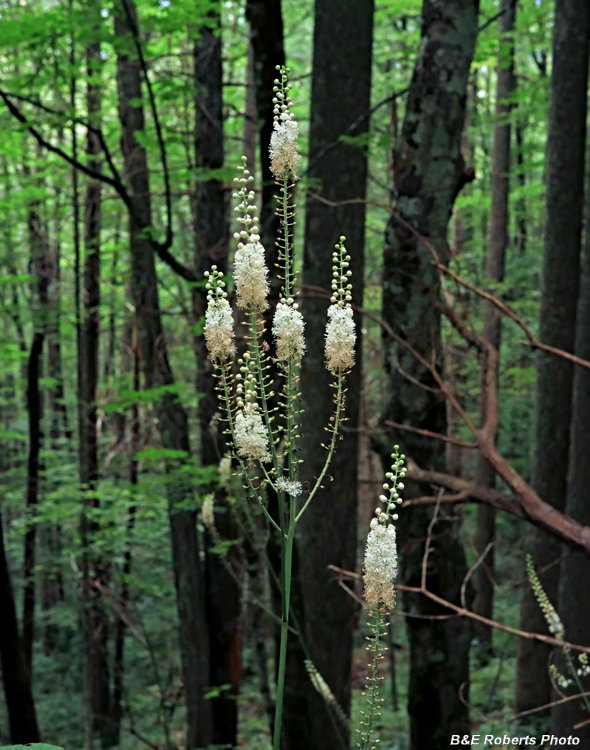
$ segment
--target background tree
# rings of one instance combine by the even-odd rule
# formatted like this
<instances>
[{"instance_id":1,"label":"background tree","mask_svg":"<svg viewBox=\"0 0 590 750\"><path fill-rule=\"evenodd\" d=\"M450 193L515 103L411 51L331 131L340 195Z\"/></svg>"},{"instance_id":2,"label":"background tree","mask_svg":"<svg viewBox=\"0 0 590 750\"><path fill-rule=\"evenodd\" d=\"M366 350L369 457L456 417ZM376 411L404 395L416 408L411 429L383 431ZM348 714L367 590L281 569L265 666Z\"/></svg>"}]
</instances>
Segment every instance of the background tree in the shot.
<instances>
[{"instance_id":1,"label":"background tree","mask_svg":"<svg viewBox=\"0 0 590 750\"><path fill-rule=\"evenodd\" d=\"M308 351L303 361L301 380L304 397L302 423L303 436L321 435L329 424L335 406L328 397L330 378L324 362L324 326L333 273L331 259L333 250L341 235L346 236L346 247L352 258L350 268L354 278L353 301L360 306L363 296L365 205L367 170L366 156L370 100L373 27L373 2L347 3L338 5L319 0L314 5L314 38L310 120L308 177L314 186L307 195L303 273L306 297L304 307ZM320 503L311 504L302 520L300 543L300 569L305 615L305 635L312 660L345 711L350 709L351 660L355 603L331 582L330 564L347 569L354 569L356 554L356 527L358 472L358 434L362 364L362 324L357 316L356 365L348 380L347 419ZM309 724L315 747L335 746L334 731L319 694L314 690L309 697ZM302 454L306 477L311 481L321 473L325 458L311 440L303 442ZM348 54L342 54L343 44Z\"/></svg>"},{"instance_id":2,"label":"background tree","mask_svg":"<svg viewBox=\"0 0 590 750\"><path fill-rule=\"evenodd\" d=\"M553 33L553 62L551 76L551 99L548 122L546 179L547 183L539 337L542 342L570 352L574 351L580 268L580 255L584 186L584 165L587 100L590 13L587 4L557 0ZM565 509L570 433L573 374L573 364L555 357L540 356L537 362L537 372L531 484L540 496L560 510ZM515 707L521 712L550 702L551 691L547 665L550 650L543 644L519 640ZM557 602L561 546L532 528L527 533L525 548L533 557L543 586L550 600ZM524 588L520 622L521 629L542 632L545 628L542 613L530 588Z\"/></svg>"},{"instance_id":3,"label":"background tree","mask_svg":"<svg viewBox=\"0 0 590 750\"><path fill-rule=\"evenodd\" d=\"M403 127L396 149L395 200L385 239L383 285L383 318L400 338L397 342L386 336L383 343L386 379L386 402L383 419L444 435L446 428L445 403L430 374L400 342L408 342L424 359L442 369L440 324L439 279L429 251L416 237L410 226L435 243L444 259L448 257L447 230L455 198L466 182L473 178L473 168L466 167L460 149L464 121L468 76L476 41L479 3L475 0L462 0L442 6L426 0L423 5L420 49L409 90ZM459 620L428 619L442 610L421 596L405 595L404 607L422 617L407 619L411 667L408 701L411 747L415 750L447 747L450 734L465 734L469 727L468 712L458 693L469 681L468 655L471 636L469 623ZM432 529L434 547L445 554L433 553L428 560L427 577L428 588L449 601L459 602L461 582L467 570L456 517L448 515ZM404 540L402 551L402 576L404 584L420 586L425 541L431 517L427 508L413 508L402 516L399 534ZM394 442L404 445L405 453L421 466L442 470L445 452L430 439L411 433L392 431L383 445L383 465L388 467L390 445ZM406 490L408 498L420 493L415 483Z\"/></svg>"},{"instance_id":4,"label":"background tree","mask_svg":"<svg viewBox=\"0 0 590 750\"><path fill-rule=\"evenodd\" d=\"M502 282L505 271L505 257L508 244L509 228L508 214L511 153L511 125L510 116L512 105L510 98L514 89L514 47L512 37L516 13L516 4L511 0L504 0L501 5L502 16L499 20L499 46L497 72L496 113L492 159L490 223L490 236L486 264L486 275L495 282ZM477 524L474 545L478 557L482 556L481 563L474 573L475 596L473 603L473 611L489 619L493 616L495 520L495 508L483 505L477 509ZM484 307L484 338L497 350L500 345L500 313L491 303ZM480 454L478 461L477 484L492 488L495 483L495 472ZM473 631L488 652L492 646L492 629L476 622ZM480 424L484 426L486 419L486 400L482 395ZM485 393L485 384L488 373L482 372L482 392ZM499 379L498 367L492 377Z\"/></svg>"}]
</instances>

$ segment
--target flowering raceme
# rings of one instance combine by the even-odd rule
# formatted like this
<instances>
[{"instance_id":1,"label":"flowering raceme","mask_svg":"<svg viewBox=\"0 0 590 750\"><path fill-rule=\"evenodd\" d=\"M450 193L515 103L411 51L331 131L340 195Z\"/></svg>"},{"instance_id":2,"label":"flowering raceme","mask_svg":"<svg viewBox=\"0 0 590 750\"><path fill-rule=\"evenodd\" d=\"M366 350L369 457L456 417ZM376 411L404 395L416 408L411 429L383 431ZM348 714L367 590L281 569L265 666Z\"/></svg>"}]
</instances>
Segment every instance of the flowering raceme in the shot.
<instances>
[{"instance_id":1,"label":"flowering raceme","mask_svg":"<svg viewBox=\"0 0 590 750\"><path fill-rule=\"evenodd\" d=\"M355 326L352 308L336 305L329 306L328 313L328 321L326 327L325 356L327 369L334 373L350 369L354 364L354 346L356 339Z\"/></svg>"},{"instance_id":2,"label":"flowering raceme","mask_svg":"<svg viewBox=\"0 0 590 750\"><path fill-rule=\"evenodd\" d=\"M395 602L395 592L393 582L397 574L397 557L396 534L393 524L384 525L376 517L371 520L371 528L367 540L364 564L364 597L369 608L376 608L380 600L387 609L393 609Z\"/></svg>"},{"instance_id":3,"label":"flowering raceme","mask_svg":"<svg viewBox=\"0 0 590 750\"><path fill-rule=\"evenodd\" d=\"M295 363L299 363L305 351L305 344L303 336L304 326L304 321L302 316L295 306L278 302L273 321L272 331L276 341L277 353L277 360L283 361L293 358Z\"/></svg>"},{"instance_id":4,"label":"flowering raceme","mask_svg":"<svg viewBox=\"0 0 590 750\"><path fill-rule=\"evenodd\" d=\"M265 261L265 252L261 242L255 241L244 244L240 243L234 259L234 278L236 289L238 306L243 309L253 308L260 312L268 308L267 298L269 291L267 279L268 271Z\"/></svg>"},{"instance_id":5,"label":"flowering raceme","mask_svg":"<svg viewBox=\"0 0 590 750\"><path fill-rule=\"evenodd\" d=\"M262 421L261 415L254 409L247 409L238 413L235 420L235 440L238 453L241 457L250 460L268 461L269 457L269 447L267 431Z\"/></svg>"},{"instance_id":6,"label":"flowering raceme","mask_svg":"<svg viewBox=\"0 0 590 750\"><path fill-rule=\"evenodd\" d=\"M285 112L281 116L281 121L275 119L274 129L271 136L270 147L271 169L274 176L277 180L282 180L291 176L296 177L300 159L300 156L297 151L298 125L294 118L294 114L289 114Z\"/></svg>"},{"instance_id":7,"label":"flowering raceme","mask_svg":"<svg viewBox=\"0 0 590 750\"><path fill-rule=\"evenodd\" d=\"M316 494L321 490L332 459L343 419L346 373L354 364L355 329L351 306L352 294L350 259L342 236L333 253L334 276L326 337L326 363L334 374L334 414L328 426L330 437L322 470L311 484L299 482L300 463L296 447L300 437L300 364L306 349L304 337L305 323L297 304L297 280L294 243L296 206L292 199L300 158L297 149L298 126L292 111L287 70L283 65L274 86L274 127L270 146L271 168L278 183L277 214L280 218L280 233L277 239L277 276L283 281L272 322L272 331L276 354L270 352L265 330L269 291L268 274L255 203L254 177L249 173L245 156L234 180L234 193L237 230L234 234L237 245L233 266L233 276L237 306L246 312L244 348L232 367L228 360L235 352L233 319L222 274L213 267L207 281L208 299L205 327L206 342L218 381L217 392L225 417L232 456L222 460L220 467L222 486L229 488L232 465L239 467L245 488L258 505L269 526L280 534L282 551L281 599L287 627L281 627L281 641L278 654L273 750L279 750L289 627L288 619L295 527ZM334 701L317 671L310 670L314 683L328 702ZM209 503L204 503L203 518L213 536L216 532ZM266 505L277 502L276 513L272 513ZM341 710L340 719L347 726L347 716ZM279 374L273 364L279 363Z\"/></svg>"},{"instance_id":8,"label":"flowering raceme","mask_svg":"<svg viewBox=\"0 0 590 750\"><path fill-rule=\"evenodd\" d=\"M208 303L205 318L204 334L211 361L222 363L235 352L234 337L234 323L231 308L226 298L227 294L223 289L224 283L220 278L214 265L211 275L215 288L215 295L212 289L210 281L207 282L208 292ZM209 278L209 272L205 275Z\"/></svg>"}]
</instances>

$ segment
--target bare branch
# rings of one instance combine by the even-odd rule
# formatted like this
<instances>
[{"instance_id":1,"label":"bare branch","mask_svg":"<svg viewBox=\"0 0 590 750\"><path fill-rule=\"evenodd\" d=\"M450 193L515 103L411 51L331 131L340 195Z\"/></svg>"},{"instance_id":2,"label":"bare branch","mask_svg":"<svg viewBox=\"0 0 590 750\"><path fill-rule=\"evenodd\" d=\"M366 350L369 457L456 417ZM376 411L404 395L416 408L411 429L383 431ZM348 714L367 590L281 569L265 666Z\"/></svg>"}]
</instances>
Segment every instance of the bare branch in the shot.
<instances>
[{"instance_id":1,"label":"bare branch","mask_svg":"<svg viewBox=\"0 0 590 750\"><path fill-rule=\"evenodd\" d=\"M146 62L143 51L137 22L128 4L128 0L122 0L122 2L137 51L140 64L147 88L151 111L154 121L164 176L167 221L166 232L166 238L161 248L162 252L166 252L171 247L173 239L172 224L171 194L169 173L167 161L167 154L157 107ZM183 266L178 264L185 270Z\"/></svg>"},{"instance_id":2,"label":"bare branch","mask_svg":"<svg viewBox=\"0 0 590 750\"><path fill-rule=\"evenodd\" d=\"M120 196L127 207L131 212L131 201L123 183L120 179L112 178L105 174L92 169L70 155L59 147L54 145L49 141L30 123L26 117L10 99L11 94L0 88L0 96L6 105L9 111L20 123L24 125L42 147L59 156L69 164L88 176L107 184L114 188ZM101 145L106 146L102 140ZM114 165L110 166L113 170Z\"/></svg>"}]
</instances>

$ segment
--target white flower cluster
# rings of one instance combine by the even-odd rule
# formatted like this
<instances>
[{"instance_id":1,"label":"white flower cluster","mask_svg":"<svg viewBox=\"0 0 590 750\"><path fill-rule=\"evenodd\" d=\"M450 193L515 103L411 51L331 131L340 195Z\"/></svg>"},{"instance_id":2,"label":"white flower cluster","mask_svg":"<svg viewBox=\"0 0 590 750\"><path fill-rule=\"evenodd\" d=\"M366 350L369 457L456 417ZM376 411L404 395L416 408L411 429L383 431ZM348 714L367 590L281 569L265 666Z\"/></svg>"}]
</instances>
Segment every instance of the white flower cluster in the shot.
<instances>
[{"instance_id":1,"label":"white flower cluster","mask_svg":"<svg viewBox=\"0 0 590 750\"><path fill-rule=\"evenodd\" d=\"M567 679L564 675L560 673L555 664L551 663L549 667L549 672L551 676L560 688L565 689L573 684L573 679Z\"/></svg>"},{"instance_id":2,"label":"white flower cluster","mask_svg":"<svg viewBox=\"0 0 590 750\"><path fill-rule=\"evenodd\" d=\"M291 496L296 497L302 493L302 487L301 482L297 481L293 482L289 480L285 477L282 476L278 478L276 485L278 491L282 491Z\"/></svg>"},{"instance_id":3,"label":"white flower cluster","mask_svg":"<svg viewBox=\"0 0 590 750\"><path fill-rule=\"evenodd\" d=\"M202 504L201 509L201 515L204 526L208 527L212 527L215 525L214 510L214 495L209 493L205 498Z\"/></svg>"},{"instance_id":4,"label":"white flower cluster","mask_svg":"<svg viewBox=\"0 0 590 750\"><path fill-rule=\"evenodd\" d=\"M303 335L304 329L304 320L297 308L297 303L292 304L286 303L278 302L273 320L273 324L272 331L276 341L277 353L277 359L282 362L291 359L296 363L299 363L305 351L305 344Z\"/></svg>"},{"instance_id":5,"label":"white flower cluster","mask_svg":"<svg viewBox=\"0 0 590 750\"><path fill-rule=\"evenodd\" d=\"M588 653L582 652L578 657L581 664L581 667L576 670L579 677L587 677L590 673L590 666L588 663Z\"/></svg>"},{"instance_id":6,"label":"white flower cluster","mask_svg":"<svg viewBox=\"0 0 590 750\"><path fill-rule=\"evenodd\" d=\"M389 610L395 606L395 597L394 580L397 575L397 552L395 527L391 524L386 525L377 518L372 518L370 531L367 539L364 562L364 596L367 606L372 609L376 608L380 601Z\"/></svg>"},{"instance_id":7,"label":"white flower cluster","mask_svg":"<svg viewBox=\"0 0 590 750\"><path fill-rule=\"evenodd\" d=\"M546 594L538 577L531 557L527 554L526 564L527 568L527 572L532 589L542 610L550 632L558 639L563 639L565 632L563 624L556 610Z\"/></svg>"},{"instance_id":8,"label":"white flower cluster","mask_svg":"<svg viewBox=\"0 0 590 750\"><path fill-rule=\"evenodd\" d=\"M387 495L381 494L379 500L387 505L384 511L380 506L375 509L376 516L372 519L367 540L364 563L364 595L367 606L371 609L375 609L381 601L387 609L393 609L395 602L394 580L397 574L397 552L395 527L391 521L398 521L398 515L393 512L396 506L402 502L399 491L405 489L401 480L405 475L404 461L405 456L399 454L399 446L395 445L391 456L393 460L391 471L386 473L386 478L390 481L383 484L383 488Z\"/></svg>"},{"instance_id":9,"label":"white flower cluster","mask_svg":"<svg viewBox=\"0 0 590 750\"><path fill-rule=\"evenodd\" d=\"M354 345L356 340L355 325L351 307L342 307L338 305L331 305L328 310L328 321L326 326L325 345L326 368L334 373L350 369L354 364Z\"/></svg>"},{"instance_id":10,"label":"white flower cluster","mask_svg":"<svg viewBox=\"0 0 590 750\"><path fill-rule=\"evenodd\" d=\"M242 174L233 181L241 186L239 190L232 195L241 201L234 209L239 214L237 221L242 227L240 231L234 234L234 238L239 240L238 247L234 260L234 279L237 295L237 303L240 308L260 312L264 311L268 306L266 299L269 293L268 280L268 271L265 261L265 251L260 241L258 222L254 200L254 191L248 189L248 185L253 181L253 177L245 167L245 157L243 157L243 163L237 170Z\"/></svg>"},{"instance_id":11,"label":"white flower cluster","mask_svg":"<svg viewBox=\"0 0 590 750\"><path fill-rule=\"evenodd\" d=\"M234 278L237 294L237 305L243 309L253 308L257 311L264 311L268 306L266 299L269 292L267 280L268 272L265 261L265 252L261 242L255 241L244 245L240 243L234 259Z\"/></svg>"},{"instance_id":12,"label":"white flower cluster","mask_svg":"<svg viewBox=\"0 0 590 750\"><path fill-rule=\"evenodd\" d=\"M229 489L231 482L232 472L231 457L230 455L226 455L222 457L219 463L219 467L220 483L223 488Z\"/></svg>"},{"instance_id":13,"label":"white flower cluster","mask_svg":"<svg viewBox=\"0 0 590 750\"><path fill-rule=\"evenodd\" d=\"M223 362L235 353L234 336L234 323L231 308L226 298L228 293L223 290L225 284L221 278L222 274L213 265L211 273L207 272L205 274L208 279L206 287L208 291L208 302L205 317L204 335L210 358L213 362Z\"/></svg>"},{"instance_id":14,"label":"white flower cluster","mask_svg":"<svg viewBox=\"0 0 590 750\"><path fill-rule=\"evenodd\" d=\"M235 440L238 453L243 459L265 461L269 460L269 447L267 431L263 423L260 413L254 408L248 405L247 409L238 413L235 420Z\"/></svg>"},{"instance_id":15,"label":"white flower cluster","mask_svg":"<svg viewBox=\"0 0 590 750\"><path fill-rule=\"evenodd\" d=\"M328 310L328 319L326 327L325 348L326 367L334 374L348 370L354 365L354 346L356 339L355 326L351 304L352 296L352 286L349 280L351 275L349 268L350 256L346 254L344 244L345 238L341 237L333 253L333 274L331 304Z\"/></svg>"},{"instance_id":16,"label":"white flower cluster","mask_svg":"<svg viewBox=\"0 0 590 750\"><path fill-rule=\"evenodd\" d=\"M296 177L301 155L297 151L298 129L298 125L294 118L294 114L283 113L281 116L281 121L275 121L273 132L271 136L270 145L271 170L276 179L281 180L290 175Z\"/></svg>"},{"instance_id":17,"label":"white flower cluster","mask_svg":"<svg viewBox=\"0 0 590 750\"><path fill-rule=\"evenodd\" d=\"M297 151L298 125L291 110L293 105L288 93L290 86L287 82L287 75L288 69L284 67L280 69L281 78L275 80L273 104L274 108L274 128L271 136L270 147L271 171L277 180L283 180L291 176L296 179L301 155Z\"/></svg>"}]
</instances>

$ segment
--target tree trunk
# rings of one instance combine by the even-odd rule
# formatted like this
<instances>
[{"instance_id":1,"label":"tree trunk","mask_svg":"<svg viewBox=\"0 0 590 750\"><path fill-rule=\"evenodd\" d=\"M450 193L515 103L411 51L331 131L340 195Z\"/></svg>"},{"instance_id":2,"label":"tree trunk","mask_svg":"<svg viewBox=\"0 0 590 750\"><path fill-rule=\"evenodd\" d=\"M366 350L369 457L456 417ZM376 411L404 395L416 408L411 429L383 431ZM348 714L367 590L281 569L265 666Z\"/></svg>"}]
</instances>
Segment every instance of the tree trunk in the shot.
<instances>
[{"instance_id":1,"label":"tree trunk","mask_svg":"<svg viewBox=\"0 0 590 750\"><path fill-rule=\"evenodd\" d=\"M255 80L254 63L254 51L252 43L252 32L250 26L248 26L247 58L246 77L246 91L244 109L243 136L243 153L246 157L246 166L254 177L256 173L256 153L258 126L258 118L257 114Z\"/></svg>"},{"instance_id":2,"label":"tree trunk","mask_svg":"<svg viewBox=\"0 0 590 750\"><path fill-rule=\"evenodd\" d=\"M39 205L36 201L30 206L27 217L32 271L35 287L33 309L33 337L29 354L27 369L27 386L26 395L28 418L29 446L27 468L27 487L26 502L27 524L24 543L23 575L24 579L22 634L23 648L29 671L32 675L32 656L34 636L36 534L37 524L35 516L39 497L40 452L42 440L42 427L43 405L40 383L43 371L43 348L46 335L49 306L49 280L50 272L49 241L39 213Z\"/></svg>"},{"instance_id":3,"label":"tree trunk","mask_svg":"<svg viewBox=\"0 0 590 750\"><path fill-rule=\"evenodd\" d=\"M525 121L523 116L517 113L517 119L515 125L516 151L516 156L517 164L516 175L519 188L524 192L526 188L525 155ZM527 203L525 195L518 199L515 206L516 220L516 234L515 243L517 250L518 256L524 256L526 251L528 237L527 218Z\"/></svg>"},{"instance_id":4,"label":"tree trunk","mask_svg":"<svg viewBox=\"0 0 590 750\"><path fill-rule=\"evenodd\" d=\"M31 672L19 633L15 602L4 542L2 519L0 514L0 608L2 612L0 619L0 660L10 731L10 739L13 744L39 742L40 739L31 684Z\"/></svg>"},{"instance_id":5,"label":"tree trunk","mask_svg":"<svg viewBox=\"0 0 590 750\"><path fill-rule=\"evenodd\" d=\"M590 462L588 458L588 446L590 442L590 374L585 368L576 367L574 373L566 510L567 515L586 526L590 526L590 504L588 500L588 488L590 484ZM565 628L567 641L583 644L590 643L590 624L587 614L590 610L590 559L580 551L569 549L562 563L559 586L558 611ZM576 324L575 355L590 361L590 165L586 176L585 238L584 257ZM588 719L588 715L581 700L576 700L553 707L551 718L551 731L558 736L569 736L573 726ZM590 724L573 733L580 738L580 747L590 747ZM558 667L569 678L566 666L561 663Z\"/></svg>"},{"instance_id":6,"label":"tree trunk","mask_svg":"<svg viewBox=\"0 0 590 750\"><path fill-rule=\"evenodd\" d=\"M129 582L132 566L132 538L135 525L137 505L136 497L139 473L139 465L137 454L140 448L141 429L139 407L136 400L131 407L131 441L129 453L129 481L132 498L127 517L127 535L122 574L122 588L119 600L119 609L115 634L115 651L113 673L112 724L111 744L116 747L120 744L124 674L124 652L128 618L129 598L130 600ZM135 394L140 392L140 361L136 327L132 326L135 333L129 349L133 348L133 387ZM129 371L130 352L126 351L122 357L122 371ZM122 426L120 438L124 441L124 426ZM130 330L132 325L126 325Z\"/></svg>"},{"instance_id":7,"label":"tree trunk","mask_svg":"<svg viewBox=\"0 0 590 750\"><path fill-rule=\"evenodd\" d=\"M213 743L234 746L237 742L237 700L240 676L240 651L238 625L240 610L240 594L238 586L226 569L218 555L208 551L215 543L206 531L205 583L206 611L210 640L210 686L231 685L231 689L210 700L213 716ZM203 169L220 169L224 162L222 95L222 65L219 8L219 3L209 12L207 25L202 26L194 48L195 108L195 165ZM229 241L225 189L218 178L195 182L193 198L195 269L200 278L213 263L222 271L226 271ZM212 420L219 409L212 369L202 335L196 335L194 341L196 364L196 390L200 395L198 412L200 429L200 457L202 466L217 465L225 450L225 442L220 430L212 428ZM225 491L215 492L216 515L215 524L223 540L237 537ZM193 294L193 312L195 323L204 317L207 303L205 289L194 289ZM236 553L228 553L230 559Z\"/></svg>"},{"instance_id":8,"label":"tree trunk","mask_svg":"<svg viewBox=\"0 0 590 750\"><path fill-rule=\"evenodd\" d=\"M584 164L590 24L590 7L585 0L557 0L553 36L553 56L546 167L547 188L539 340L573 353L579 281L584 181ZM565 510L573 375L573 365L562 358L538 355L531 485L540 497L561 511ZM547 664L550 649L546 644L520 639L517 653L516 710L520 712L550 702L551 692ZM527 533L525 548L532 556L545 591L552 602L557 603L561 546L557 541L532 528ZM522 602L520 628L531 632L547 632L547 626L531 588L526 586Z\"/></svg>"},{"instance_id":9,"label":"tree trunk","mask_svg":"<svg viewBox=\"0 0 590 750\"><path fill-rule=\"evenodd\" d=\"M514 48L511 38L516 16L516 8L513 0L502 0L501 9L503 13L499 21L499 45L497 70L496 119L492 157L490 234L486 264L486 277L495 282L501 282L504 277L506 251L508 244L508 208L511 129L510 116L512 105L508 100L514 89ZM491 620L493 612L494 578L495 508L482 504L477 507L477 522L474 541L475 553L481 560L473 575L475 594L472 611ZM483 338L499 350L501 334L501 319L498 309L490 303L484 303L484 319ZM495 483L495 471L479 453L476 477L476 485L493 488ZM492 649L492 628L475 620L474 631L482 647L482 655L490 654ZM485 388L487 373L482 370L480 405L480 426L486 421L486 405ZM493 376L495 387L499 387L499 369L497 360Z\"/></svg>"},{"instance_id":10,"label":"tree trunk","mask_svg":"<svg viewBox=\"0 0 590 750\"><path fill-rule=\"evenodd\" d=\"M84 633L85 651L84 674L86 701L86 746L91 749L96 737L105 748L112 745L112 732L108 644L109 620L103 604L101 590L108 586L108 562L102 559L103 551L95 546L100 529L99 522L87 519L99 506L99 499L95 492L99 476L97 401L99 373L100 283L101 182L93 179L86 186L84 229L83 305L84 313L81 341L82 373L81 396L82 432L80 466L80 480L85 493L81 535L84 554L83 577ZM89 122L98 128L100 121L101 93L99 78L100 72L100 42L92 42L87 51L87 110ZM89 167L100 171L100 141L90 129L87 135L86 150Z\"/></svg>"},{"instance_id":11,"label":"tree trunk","mask_svg":"<svg viewBox=\"0 0 590 750\"><path fill-rule=\"evenodd\" d=\"M329 471L331 478L302 518L299 542L299 560L305 619L305 637L312 661L346 712L350 711L354 601L334 584L329 564L351 570L356 566L358 434L362 364L362 322L357 318L356 364L347 379L346 422ZM335 202L366 198L367 160L363 146L338 143L340 136L361 136L369 130L373 25L373 2L315 0L313 62L309 147L309 177L320 182L320 197ZM332 280L332 252L341 235L346 236L346 247L352 259L353 304L362 305L363 295L365 208L363 202L332 207L309 195L306 205L305 241L302 282L330 291ZM311 482L320 474L327 455L319 446L334 410L330 386L332 377L325 367L324 339L328 301L320 296L304 298L307 352L303 360L301 382L303 398L302 431L303 477ZM338 740L322 699L308 680L307 748L338 748Z\"/></svg>"},{"instance_id":12,"label":"tree trunk","mask_svg":"<svg viewBox=\"0 0 590 750\"><path fill-rule=\"evenodd\" d=\"M448 257L447 230L455 198L466 182L473 178L473 170L466 169L460 148L465 115L468 77L476 40L479 0L456 0L449 4L424 0L422 15L422 37L407 100L406 113L398 149L395 210L388 224L385 241L383 288L383 319L428 361L436 361L442 373L440 319L435 307L441 284L428 249L397 219L398 215L433 243L444 262ZM408 705L410 720L410 746L412 750L447 750L451 734L469 733L468 701L470 628L467 621L459 618L435 620L408 617L406 621L410 644L410 675ZM429 373L404 349L385 336L386 406L383 418L445 434L446 428L445 404ZM456 517L441 514L443 521L433 527L433 549L428 561L426 587L448 600L460 605L460 585L467 570L464 552L459 537ZM420 586L427 527L432 513L423 507L400 512L399 536L402 546L401 583ZM444 468L445 451L441 444L406 431L391 432L382 447L383 464L389 470L391 448L395 442L420 465ZM418 595L405 595L404 610L423 616L447 614ZM406 482L405 498L423 494L415 483Z\"/></svg>"},{"instance_id":13,"label":"tree trunk","mask_svg":"<svg viewBox=\"0 0 590 750\"><path fill-rule=\"evenodd\" d=\"M145 386L149 389L163 388L174 384L160 312L152 221L147 154L135 135L145 130L141 80L141 67L133 39L137 24L136 6L129 0L117 6L115 32L117 47L117 80L119 117L121 124L125 175L130 191L130 219L131 285L136 311ZM212 741L212 722L211 703L203 697L209 685L209 639L204 606L204 589L196 525L196 511L185 507L193 496L190 480L178 471L182 464L181 458L167 460L167 471L170 475L167 487L171 533L171 542L179 618L179 639L187 713L187 748L207 747ZM186 411L173 393L166 391L154 402L155 414L163 448L190 457L189 429Z\"/></svg>"},{"instance_id":14,"label":"tree trunk","mask_svg":"<svg viewBox=\"0 0 590 750\"><path fill-rule=\"evenodd\" d=\"M258 124L262 194L260 217L260 229L261 241L266 250L267 264L272 273L278 258L275 243L279 227L278 219L275 213L277 189L270 169L269 148L273 127L273 87L277 72L276 65L285 65L283 23L280 0L246 0L246 16L250 25L251 43L253 48L256 107L258 115ZM280 284L275 275L271 275L271 310L275 306L279 296Z\"/></svg>"}]
</instances>

